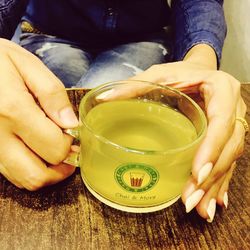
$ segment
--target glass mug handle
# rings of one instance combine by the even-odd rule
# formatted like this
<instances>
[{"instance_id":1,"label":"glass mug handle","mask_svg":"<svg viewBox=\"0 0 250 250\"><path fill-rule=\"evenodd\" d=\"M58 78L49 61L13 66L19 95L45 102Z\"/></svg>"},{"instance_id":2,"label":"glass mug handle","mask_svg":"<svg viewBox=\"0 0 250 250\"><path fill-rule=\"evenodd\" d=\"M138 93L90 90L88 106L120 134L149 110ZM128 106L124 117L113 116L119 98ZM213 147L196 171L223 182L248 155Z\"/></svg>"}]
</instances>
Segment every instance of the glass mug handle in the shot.
<instances>
[{"instance_id":1,"label":"glass mug handle","mask_svg":"<svg viewBox=\"0 0 250 250\"><path fill-rule=\"evenodd\" d=\"M80 165L80 152L72 151L71 151L63 162L70 165L77 167L81 166ZM65 129L64 132L65 133L72 136L73 137L78 140L80 140L79 131L79 127L71 129ZM70 146L73 147L74 147L74 145Z\"/></svg>"}]
</instances>

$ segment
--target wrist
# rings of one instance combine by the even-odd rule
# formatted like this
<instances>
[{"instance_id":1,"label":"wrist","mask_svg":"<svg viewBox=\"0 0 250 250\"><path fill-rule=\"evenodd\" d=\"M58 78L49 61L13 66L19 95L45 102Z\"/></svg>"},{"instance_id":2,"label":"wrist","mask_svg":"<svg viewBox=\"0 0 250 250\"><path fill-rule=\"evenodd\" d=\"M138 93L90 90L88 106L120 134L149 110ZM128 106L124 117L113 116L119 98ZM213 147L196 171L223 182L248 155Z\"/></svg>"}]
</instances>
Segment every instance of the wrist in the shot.
<instances>
[{"instance_id":1,"label":"wrist","mask_svg":"<svg viewBox=\"0 0 250 250\"><path fill-rule=\"evenodd\" d=\"M183 61L187 61L198 65L207 69L216 70L217 68L217 57L215 52L213 48L210 46L206 44L198 44L194 46L187 52L187 53L184 58Z\"/></svg>"}]
</instances>

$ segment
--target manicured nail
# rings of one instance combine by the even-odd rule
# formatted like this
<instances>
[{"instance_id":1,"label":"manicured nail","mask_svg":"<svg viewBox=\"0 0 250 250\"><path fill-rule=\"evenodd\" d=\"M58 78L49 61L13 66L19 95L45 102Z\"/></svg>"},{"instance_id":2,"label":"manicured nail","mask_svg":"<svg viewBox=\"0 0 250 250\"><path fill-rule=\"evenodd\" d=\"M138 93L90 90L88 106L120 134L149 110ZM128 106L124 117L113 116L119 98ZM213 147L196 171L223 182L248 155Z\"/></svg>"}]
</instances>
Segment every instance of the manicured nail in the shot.
<instances>
[{"instance_id":1,"label":"manicured nail","mask_svg":"<svg viewBox=\"0 0 250 250\"><path fill-rule=\"evenodd\" d=\"M115 91L112 89L111 89L107 91L102 93L95 98L98 100L104 100L105 99Z\"/></svg>"},{"instance_id":2,"label":"manicured nail","mask_svg":"<svg viewBox=\"0 0 250 250\"><path fill-rule=\"evenodd\" d=\"M223 202L226 209L228 206L228 194L229 193L225 192L223 198Z\"/></svg>"},{"instance_id":3,"label":"manicured nail","mask_svg":"<svg viewBox=\"0 0 250 250\"><path fill-rule=\"evenodd\" d=\"M77 127L79 123L75 114L72 108L71 107L67 107L63 109L59 112L59 117L64 126L68 128L72 128Z\"/></svg>"},{"instance_id":4,"label":"manicured nail","mask_svg":"<svg viewBox=\"0 0 250 250\"><path fill-rule=\"evenodd\" d=\"M208 163L206 163L200 170L198 174L198 178L197 183L198 185L202 184L209 175L211 173L213 166L214 165L210 162Z\"/></svg>"},{"instance_id":5,"label":"manicured nail","mask_svg":"<svg viewBox=\"0 0 250 250\"><path fill-rule=\"evenodd\" d=\"M199 203L205 192L204 190L200 189L197 190L190 195L187 199L185 203L186 211L186 213L188 213Z\"/></svg>"},{"instance_id":6,"label":"manicured nail","mask_svg":"<svg viewBox=\"0 0 250 250\"><path fill-rule=\"evenodd\" d=\"M215 215L216 207L216 199L212 198L209 203L209 204L207 208L207 212L208 216L207 222L211 223L213 220Z\"/></svg>"}]
</instances>

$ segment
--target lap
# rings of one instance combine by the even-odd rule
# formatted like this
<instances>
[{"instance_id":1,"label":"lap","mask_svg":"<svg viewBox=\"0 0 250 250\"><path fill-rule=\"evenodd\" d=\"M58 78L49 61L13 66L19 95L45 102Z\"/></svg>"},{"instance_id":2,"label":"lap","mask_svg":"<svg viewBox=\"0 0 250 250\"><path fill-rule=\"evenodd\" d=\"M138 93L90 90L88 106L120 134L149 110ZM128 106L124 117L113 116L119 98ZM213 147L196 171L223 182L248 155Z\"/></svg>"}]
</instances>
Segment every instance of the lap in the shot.
<instances>
[{"instance_id":1,"label":"lap","mask_svg":"<svg viewBox=\"0 0 250 250\"><path fill-rule=\"evenodd\" d=\"M76 85L81 78L87 71L91 62L91 54L85 51L75 44L68 41L51 36L39 34L27 33L23 33L20 38L20 45L34 54L39 57L48 68L63 82L66 87L70 87Z\"/></svg>"},{"instance_id":2,"label":"lap","mask_svg":"<svg viewBox=\"0 0 250 250\"><path fill-rule=\"evenodd\" d=\"M108 50L98 51L94 57L92 53L69 41L55 37L46 35L29 33L25 33L21 35L20 44L22 46L40 58L49 69L63 82L66 87L70 87L74 86L81 87L92 88L106 82L127 79L145 70L154 64L158 64L168 62L171 57L170 48L165 45L163 41L147 41L124 44L117 46Z\"/></svg>"},{"instance_id":3,"label":"lap","mask_svg":"<svg viewBox=\"0 0 250 250\"><path fill-rule=\"evenodd\" d=\"M170 49L162 42L135 42L121 45L101 53L94 59L89 69L86 73L81 79L77 85L79 87L83 87L92 88L106 82L119 80L123 80L133 76L145 70L151 66L155 64L163 63L169 61L171 56L170 53Z\"/></svg>"}]
</instances>

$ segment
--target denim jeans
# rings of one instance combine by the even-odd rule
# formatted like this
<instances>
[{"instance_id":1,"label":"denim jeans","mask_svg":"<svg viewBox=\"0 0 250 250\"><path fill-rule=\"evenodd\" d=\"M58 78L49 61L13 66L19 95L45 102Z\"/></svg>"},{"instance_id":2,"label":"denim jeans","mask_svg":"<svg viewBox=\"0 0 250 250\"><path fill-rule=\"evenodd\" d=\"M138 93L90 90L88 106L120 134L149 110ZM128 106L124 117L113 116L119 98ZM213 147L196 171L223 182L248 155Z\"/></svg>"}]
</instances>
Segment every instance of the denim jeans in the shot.
<instances>
[{"instance_id":1,"label":"denim jeans","mask_svg":"<svg viewBox=\"0 0 250 250\"><path fill-rule=\"evenodd\" d=\"M63 82L66 87L79 87L92 88L106 82L118 80L123 80L133 76L145 70L153 65L170 61L172 57L171 46L162 41L164 40L158 39L147 41L122 44L113 48L103 49L87 49L82 47L78 44L52 36L40 34L28 33L23 33L20 37L20 44L26 49L39 57L48 68Z\"/></svg>"}]
</instances>

